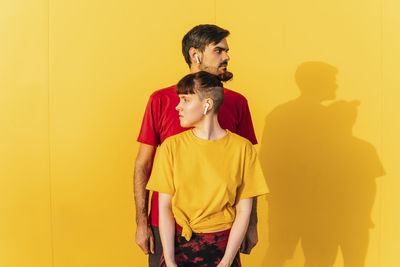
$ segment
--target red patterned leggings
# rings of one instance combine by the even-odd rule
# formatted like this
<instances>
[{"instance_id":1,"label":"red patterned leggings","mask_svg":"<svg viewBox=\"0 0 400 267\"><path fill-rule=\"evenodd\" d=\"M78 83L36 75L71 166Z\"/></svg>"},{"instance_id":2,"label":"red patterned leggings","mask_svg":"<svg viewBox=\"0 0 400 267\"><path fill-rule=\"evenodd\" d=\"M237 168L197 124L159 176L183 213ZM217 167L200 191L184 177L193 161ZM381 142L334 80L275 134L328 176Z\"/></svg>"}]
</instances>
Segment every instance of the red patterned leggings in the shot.
<instances>
[{"instance_id":1,"label":"red patterned leggings","mask_svg":"<svg viewBox=\"0 0 400 267\"><path fill-rule=\"evenodd\" d=\"M175 237L175 259L178 267L216 267L224 255L225 250L229 237L230 229L223 231L212 233L193 233L191 238L188 242L184 237L181 236L181 228L177 226ZM234 267L241 267L239 252L238 252L231 266ZM160 263L160 267L165 267L166 265L163 256Z\"/></svg>"}]
</instances>

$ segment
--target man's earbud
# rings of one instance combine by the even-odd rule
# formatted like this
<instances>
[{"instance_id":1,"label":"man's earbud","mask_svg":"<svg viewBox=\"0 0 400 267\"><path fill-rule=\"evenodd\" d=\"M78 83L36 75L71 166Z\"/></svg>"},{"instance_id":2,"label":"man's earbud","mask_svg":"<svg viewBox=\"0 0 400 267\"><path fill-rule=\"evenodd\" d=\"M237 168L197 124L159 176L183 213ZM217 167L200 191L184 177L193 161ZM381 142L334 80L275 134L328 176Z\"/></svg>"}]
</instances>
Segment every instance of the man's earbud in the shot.
<instances>
[{"instance_id":1,"label":"man's earbud","mask_svg":"<svg viewBox=\"0 0 400 267\"><path fill-rule=\"evenodd\" d=\"M203 113L205 116L207 112L210 105L209 103L206 103L206 107L204 113Z\"/></svg>"},{"instance_id":2,"label":"man's earbud","mask_svg":"<svg viewBox=\"0 0 400 267\"><path fill-rule=\"evenodd\" d=\"M199 58L197 54L194 55L198 64L200 64L200 62Z\"/></svg>"}]
</instances>

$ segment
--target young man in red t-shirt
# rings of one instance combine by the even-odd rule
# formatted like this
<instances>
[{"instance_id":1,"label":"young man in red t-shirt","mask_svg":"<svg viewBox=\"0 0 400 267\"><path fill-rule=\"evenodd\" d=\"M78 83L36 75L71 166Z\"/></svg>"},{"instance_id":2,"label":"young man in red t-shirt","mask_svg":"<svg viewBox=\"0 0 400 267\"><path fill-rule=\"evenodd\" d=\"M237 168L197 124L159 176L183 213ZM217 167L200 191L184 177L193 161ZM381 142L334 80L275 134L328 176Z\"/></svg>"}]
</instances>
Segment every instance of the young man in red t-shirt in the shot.
<instances>
[{"instance_id":1,"label":"young man in red t-shirt","mask_svg":"<svg viewBox=\"0 0 400 267\"><path fill-rule=\"evenodd\" d=\"M152 196L150 218L148 216L148 198L149 194L145 187L150 175L156 149L166 138L186 130L180 126L178 111L175 109L179 102L179 98L175 91L176 84L167 88L156 91L151 95L146 108L139 136L137 140L141 143L136 160L134 178L137 229L136 234L136 242L145 253L149 255L149 267L159 266L162 253L162 248L158 228L158 195L155 191ZM229 49L226 39L230 32L215 25L198 25L188 32L182 40L182 51L191 73L203 70L219 76L226 81L232 78L232 73L227 71L227 64L230 59L227 53ZM218 115L218 120L222 128L238 134L246 138L254 144L257 143L249 109L246 98L240 94L224 88L224 100ZM240 252L248 254L258 241L257 232L257 223L256 204L254 202L249 227Z\"/></svg>"}]
</instances>

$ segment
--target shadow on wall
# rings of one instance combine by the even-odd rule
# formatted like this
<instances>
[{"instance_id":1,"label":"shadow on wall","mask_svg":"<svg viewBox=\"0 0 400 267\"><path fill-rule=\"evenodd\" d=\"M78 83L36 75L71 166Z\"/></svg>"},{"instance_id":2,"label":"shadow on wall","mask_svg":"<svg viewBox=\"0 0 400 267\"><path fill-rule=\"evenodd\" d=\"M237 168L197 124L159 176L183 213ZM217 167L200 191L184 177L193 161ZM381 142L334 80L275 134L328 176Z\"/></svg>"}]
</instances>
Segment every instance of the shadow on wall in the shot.
<instances>
[{"instance_id":1,"label":"shadow on wall","mask_svg":"<svg viewBox=\"0 0 400 267\"><path fill-rule=\"evenodd\" d=\"M295 75L296 81L301 93L299 97L278 106L266 117L260 152L260 161L271 192L268 197L269 219L269 246L262 266L277 267L284 266L284 262L292 257L297 244L301 242L305 258L305 267L326 267L334 265L340 246L344 260L344 267L360 267L364 265L369 243L369 229L375 227L370 216L376 193L376 178L384 175L384 171L375 149L370 143L353 136L352 131L357 115L358 101L335 101L327 106L320 104L324 101L335 100L337 87L336 78L338 70L334 67L323 62L303 62L298 68Z\"/></svg>"}]
</instances>

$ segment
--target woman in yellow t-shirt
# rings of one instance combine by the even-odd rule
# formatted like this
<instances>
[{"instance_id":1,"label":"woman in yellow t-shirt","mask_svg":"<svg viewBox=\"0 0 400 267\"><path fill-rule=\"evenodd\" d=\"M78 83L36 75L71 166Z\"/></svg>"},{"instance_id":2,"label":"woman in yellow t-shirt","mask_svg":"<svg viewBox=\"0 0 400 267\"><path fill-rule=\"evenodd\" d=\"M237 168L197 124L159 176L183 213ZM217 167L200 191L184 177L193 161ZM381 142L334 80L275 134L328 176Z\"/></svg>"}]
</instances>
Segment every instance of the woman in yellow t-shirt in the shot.
<instances>
[{"instance_id":1,"label":"woman in yellow t-shirt","mask_svg":"<svg viewBox=\"0 0 400 267\"><path fill-rule=\"evenodd\" d=\"M201 72L190 74L181 79L176 88L180 101L177 107L181 126L192 128L165 140L157 151L151 176L146 189L159 192L159 227L163 250L163 256L160 265L169 267L182 266L241 266L238 250L246 232L248 225L253 202L253 198L267 193L267 186L257 159L256 151L250 141L221 127L218 122L218 111L223 101L224 95L223 86L218 77L202 70Z\"/></svg>"}]
</instances>

